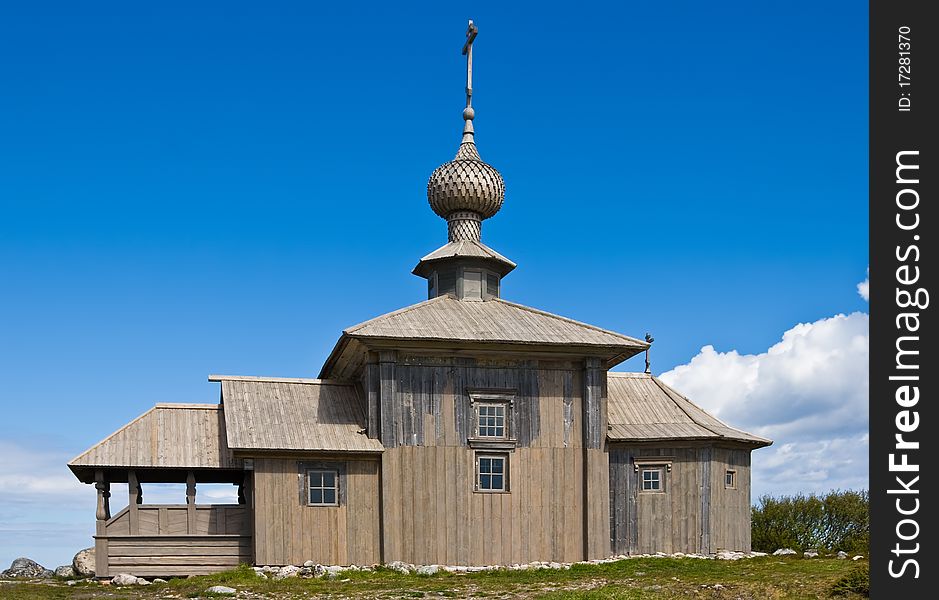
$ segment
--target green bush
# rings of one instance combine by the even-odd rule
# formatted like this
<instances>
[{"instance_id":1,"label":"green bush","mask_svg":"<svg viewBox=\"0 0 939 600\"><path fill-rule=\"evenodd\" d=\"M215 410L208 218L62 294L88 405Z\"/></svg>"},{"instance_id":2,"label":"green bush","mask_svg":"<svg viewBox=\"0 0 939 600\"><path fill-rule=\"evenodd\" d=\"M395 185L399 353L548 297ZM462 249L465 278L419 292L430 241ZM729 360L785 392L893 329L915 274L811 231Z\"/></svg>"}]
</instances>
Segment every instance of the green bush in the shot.
<instances>
[{"instance_id":1,"label":"green bush","mask_svg":"<svg viewBox=\"0 0 939 600\"><path fill-rule=\"evenodd\" d=\"M780 548L790 548L801 551L812 549L867 553L869 546L869 494L867 490L849 491L832 491L823 496L809 495L784 496L780 497L762 496L751 511L752 548L757 551L772 552Z\"/></svg>"},{"instance_id":2,"label":"green bush","mask_svg":"<svg viewBox=\"0 0 939 600\"><path fill-rule=\"evenodd\" d=\"M870 584L870 575L868 565L861 565L834 583L831 590L831 595L836 596L847 595L851 593L861 594L865 596L869 596Z\"/></svg>"}]
</instances>

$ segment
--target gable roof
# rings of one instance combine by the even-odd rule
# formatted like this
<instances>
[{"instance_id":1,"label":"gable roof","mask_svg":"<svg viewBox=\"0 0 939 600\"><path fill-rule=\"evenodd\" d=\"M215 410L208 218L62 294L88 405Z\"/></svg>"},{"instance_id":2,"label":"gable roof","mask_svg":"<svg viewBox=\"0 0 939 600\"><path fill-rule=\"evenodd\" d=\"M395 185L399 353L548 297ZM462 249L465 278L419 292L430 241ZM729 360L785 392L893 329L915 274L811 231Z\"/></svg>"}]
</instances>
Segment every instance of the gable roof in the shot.
<instances>
[{"instance_id":1,"label":"gable roof","mask_svg":"<svg viewBox=\"0 0 939 600\"><path fill-rule=\"evenodd\" d=\"M209 380L221 382L228 446L237 450L286 450L360 452L382 452L384 446L377 440L368 438L364 432L366 421L364 403L352 384L319 379L291 379L221 376L212 375Z\"/></svg>"},{"instance_id":2,"label":"gable roof","mask_svg":"<svg viewBox=\"0 0 939 600\"><path fill-rule=\"evenodd\" d=\"M644 373L630 373L608 372L608 413L609 425L608 440L613 441L655 441L681 439L690 440L717 440L722 439L753 444L758 447L771 445L772 441L731 427L711 415L654 376Z\"/></svg>"},{"instance_id":3,"label":"gable roof","mask_svg":"<svg viewBox=\"0 0 939 600\"><path fill-rule=\"evenodd\" d=\"M213 469L242 469L241 461L234 458L227 444L225 432L225 422L220 406L213 404L172 404L160 403L70 461L67 466L83 481L93 479L93 469L105 467ZM199 443L187 443L196 439Z\"/></svg>"}]
</instances>

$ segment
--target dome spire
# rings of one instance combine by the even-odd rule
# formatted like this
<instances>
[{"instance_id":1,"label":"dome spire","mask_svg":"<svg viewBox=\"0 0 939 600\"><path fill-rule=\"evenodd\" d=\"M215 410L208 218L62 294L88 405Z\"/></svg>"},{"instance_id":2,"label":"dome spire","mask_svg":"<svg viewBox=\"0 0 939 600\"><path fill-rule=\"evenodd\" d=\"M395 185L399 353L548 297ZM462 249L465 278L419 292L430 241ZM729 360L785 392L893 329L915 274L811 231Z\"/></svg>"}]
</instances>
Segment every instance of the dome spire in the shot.
<instances>
[{"instance_id":1,"label":"dome spire","mask_svg":"<svg viewBox=\"0 0 939 600\"><path fill-rule=\"evenodd\" d=\"M464 125L462 143L474 143L474 131L472 122L475 116L474 110L472 106L472 77L473 43L478 33L478 27L474 24L472 20L469 20L468 28L466 34L466 40L461 53L467 57L466 78L466 106L463 112Z\"/></svg>"},{"instance_id":2,"label":"dome spire","mask_svg":"<svg viewBox=\"0 0 939 600\"><path fill-rule=\"evenodd\" d=\"M472 83L473 43L478 33L476 25L470 19L462 52L467 58L466 105L463 111L464 125L462 139L454 160L440 166L432 173L427 186L428 201L434 212L448 221L448 238L450 242L481 240L481 222L497 213L504 201L504 182L499 172L492 166L482 161L475 144L473 121L475 114L472 104Z\"/></svg>"}]
</instances>

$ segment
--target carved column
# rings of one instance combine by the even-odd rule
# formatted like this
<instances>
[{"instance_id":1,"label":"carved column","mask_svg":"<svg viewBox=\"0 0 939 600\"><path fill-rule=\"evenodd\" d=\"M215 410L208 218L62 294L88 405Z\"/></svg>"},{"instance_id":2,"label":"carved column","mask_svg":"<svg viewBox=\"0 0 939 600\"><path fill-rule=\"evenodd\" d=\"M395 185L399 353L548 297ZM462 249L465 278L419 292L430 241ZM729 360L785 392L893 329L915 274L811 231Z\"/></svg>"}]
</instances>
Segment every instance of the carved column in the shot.
<instances>
[{"instance_id":1,"label":"carved column","mask_svg":"<svg viewBox=\"0 0 939 600\"><path fill-rule=\"evenodd\" d=\"M108 556L107 521L110 517L109 499L110 495L110 483L106 481L103 470L95 470L95 486L97 493L96 522L95 549L95 558L96 564L95 569L97 577L109 577L108 566Z\"/></svg>"},{"instance_id":2,"label":"carved column","mask_svg":"<svg viewBox=\"0 0 939 600\"><path fill-rule=\"evenodd\" d=\"M187 472L186 489L187 521L187 531L190 535L196 533L196 483L193 471Z\"/></svg>"},{"instance_id":3,"label":"carved column","mask_svg":"<svg viewBox=\"0 0 939 600\"><path fill-rule=\"evenodd\" d=\"M128 473L128 503L129 535L139 535L139 515L138 506L142 500L142 496L135 470L130 470Z\"/></svg>"}]
</instances>

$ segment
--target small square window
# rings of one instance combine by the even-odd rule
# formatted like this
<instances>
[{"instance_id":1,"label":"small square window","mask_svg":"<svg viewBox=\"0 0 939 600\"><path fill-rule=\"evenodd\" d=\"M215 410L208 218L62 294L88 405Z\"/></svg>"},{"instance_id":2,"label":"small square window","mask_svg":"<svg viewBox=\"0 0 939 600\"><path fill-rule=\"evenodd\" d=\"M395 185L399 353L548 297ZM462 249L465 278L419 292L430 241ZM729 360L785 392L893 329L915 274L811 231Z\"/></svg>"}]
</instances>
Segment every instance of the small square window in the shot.
<instances>
[{"instance_id":1,"label":"small square window","mask_svg":"<svg viewBox=\"0 0 939 600\"><path fill-rule=\"evenodd\" d=\"M506 404L484 403L476 404L477 424L476 437L485 438L506 438Z\"/></svg>"},{"instance_id":2,"label":"small square window","mask_svg":"<svg viewBox=\"0 0 939 600\"><path fill-rule=\"evenodd\" d=\"M735 470L727 470L725 473L725 488L732 489L737 489L737 474Z\"/></svg>"},{"instance_id":3,"label":"small square window","mask_svg":"<svg viewBox=\"0 0 939 600\"><path fill-rule=\"evenodd\" d=\"M318 506L338 506L338 491L339 479L338 472L333 470L311 470L307 472L308 482L308 504Z\"/></svg>"},{"instance_id":4,"label":"small square window","mask_svg":"<svg viewBox=\"0 0 939 600\"><path fill-rule=\"evenodd\" d=\"M507 491L507 455L477 455L476 468L477 473L476 482L476 487L478 491L491 492L502 492Z\"/></svg>"},{"instance_id":5,"label":"small square window","mask_svg":"<svg viewBox=\"0 0 939 600\"><path fill-rule=\"evenodd\" d=\"M659 467L653 468L641 468L641 491L646 492L659 492L664 490L662 478L663 469Z\"/></svg>"}]
</instances>

